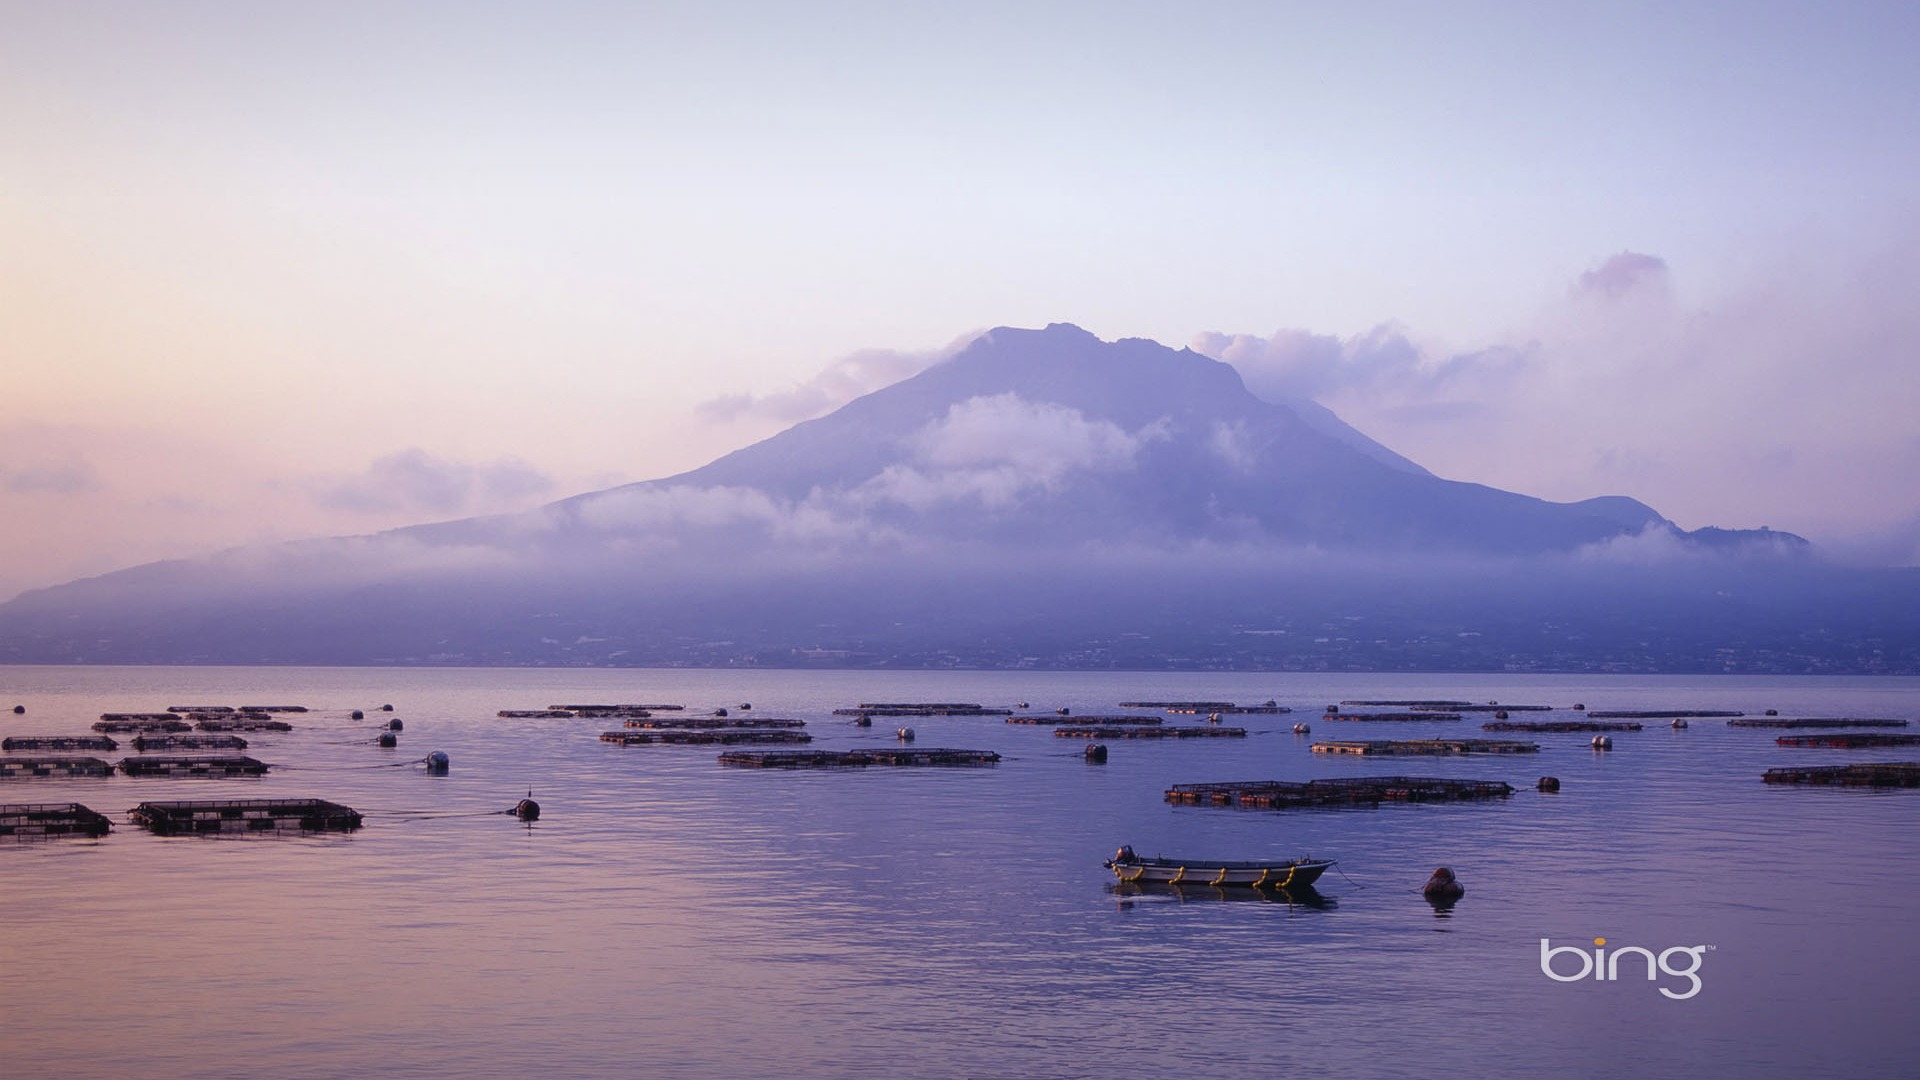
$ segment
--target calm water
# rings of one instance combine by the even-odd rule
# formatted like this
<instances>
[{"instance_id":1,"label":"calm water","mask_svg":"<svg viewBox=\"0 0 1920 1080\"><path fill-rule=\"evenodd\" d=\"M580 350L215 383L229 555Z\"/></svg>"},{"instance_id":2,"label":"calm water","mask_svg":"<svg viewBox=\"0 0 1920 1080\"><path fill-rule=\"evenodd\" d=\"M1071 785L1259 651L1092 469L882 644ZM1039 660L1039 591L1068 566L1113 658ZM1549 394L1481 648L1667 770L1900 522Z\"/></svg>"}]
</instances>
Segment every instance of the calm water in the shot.
<instances>
[{"instance_id":1,"label":"calm water","mask_svg":"<svg viewBox=\"0 0 1920 1080\"><path fill-rule=\"evenodd\" d=\"M1778 708L1783 715L1920 718L1920 680L1098 674L94 668L0 668L1 734L83 734L99 713L205 703L307 704L292 733L254 735L249 753L277 765L265 780L0 780L0 801L82 801L115 817L144 799L315 796L350 803L370 816L350 838L157 838L124 824L106 839L0 843L0 1074L7 1076L1089 1076L1127 1070L1238 1072L1304 1065L1321 1076L1475 1074L1544 1069L1579 1076L1909 1076L1919 1055L1920 943L1911 904L1920 891L1920 791L1793 789L1758 782L1768 765L1920 759L1920 751L1795 750L1713 719L1616 735L1612 754L1592 753L1584 735L1538 735L1539 756L1453 759L1316 757L1289 727L1304 718L1321 738L1479 735L1479 723L1322 723L1320 707L1348 697L1442 697L1602 708ZM659 701L807 719L817 749L892 744L893 721L855 729L830 710L868 700L953 700L1099 713L1138 699L1279 700L1298 715L1245 718L1247 740L1115 741L1106 767L1085 765L1080 742L994 718L912 719L921 745L999 750L997 768L796 773L719 768L714 748L602 745L602 720L498 720L496 710L574 701ZM1288 813L1170 806L1161 797L1169 783L1385 773L1503 779L1521 789L1507 802ZM1147 854L1338 857L1318 907L1188 896L1117 896L1099 861L1123 842ZM1670 1001L1631 956L1618 982L1553 983L1539 969L1539 939L1591 948L1593 937L1654 949L1706 944L1697 997ZM1417 889L1437 864L1455 867L1469 892L1452 913L1436 914ZM397 751L371 745L389 701L405 724ZM532 828L498 813L531 790L546 812ZM453 759L445 778L406 765L433 749ZM1564 780L1558 796L1532 790L1542 773Z\"/></svg>"}]
</instances>

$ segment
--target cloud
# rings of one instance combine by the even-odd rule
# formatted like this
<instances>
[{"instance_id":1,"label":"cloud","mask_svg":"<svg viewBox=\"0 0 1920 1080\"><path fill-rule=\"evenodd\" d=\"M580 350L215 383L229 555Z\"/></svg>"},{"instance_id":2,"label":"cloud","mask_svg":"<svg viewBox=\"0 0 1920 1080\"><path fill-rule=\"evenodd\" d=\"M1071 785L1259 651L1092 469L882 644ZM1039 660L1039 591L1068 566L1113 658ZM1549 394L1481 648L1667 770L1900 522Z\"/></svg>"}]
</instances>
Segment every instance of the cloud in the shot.
<instances>
[{"instance_id":1,"label":"cloud","mask_svg":"<svg viewBox=\"0 0 1920 1080\"><path fill-rule=\"evenodd\" d=\"M1582 274L1577 283L1577 292L1612 299L1616 299L1638 291L1653 289L1664 291L1668 284L1668 266L1664 260L1655 256L1627 251L1623 251L1605 260L1599 267Z\"/></svg>"},{"instance_id":2,"label":"cloud","mask_svg":"<svg viewBox=\"0 0 1920 1080\"><path fill-rule=\"evenodd\" d=\"M861 396L914 375L958 353L979 336L979 332L970 332L939 349L916 351L865 349L836 361L821 372L786 389L766 394L740 393L725 395L701 403L696 409L702 419L711 422L760 421L786 425L823 415Z\"/></svg>"},{"instance_id":3,"label":"cloud","mask_svg":"<svg viewBox=\"0 0 1920 1080\"><path fill-rule=\"evenodd\" d=\"M1201 333L1190 342L1192 350L1233 365L1251 392L1271 402L1299 398L1318 400L1337 395L1413 391L1425 396L1473 394L1478 382L1498 378L1523 361L1523 354L1507 347L1449 356L1417 343L1402 326L1388 322L1344 340L1299 329L1283 329L1265 338L1248 334Z\"/></svg>"},{"instance_id":4,"label":"cloud","mask_svg":"<svg viewBox=\"0 0 1920 1080\"><path fill-rule=\"evenodd\" d=\"M856 498L867 502L888 501L923 510L942 503L976 501L986 508L1001 509L1014 505L1029 493L1057 489L1068 475L1077 471L1117 471L1131 468L1142 444L1167 436L1164 420L1131 433L1108 421L1090 419L1077 410L1054 404L1029 402L1013 393L972 398L960 403L907 440L911 463L891 466L855 491Z\"/></svg>"},{"instance_id":5,"label":"cloud","mask_svg":"<svg viewBox=\"0 0 1920 1080\"><path fill-rule=\"evenodd\" d=\"M519 458L507 458L488 463L474 464L440 459L416 447L377 458L363 473L347 479L323 484L313 496L323 508L370 514L417 513L455 515L523 507L554 490L552 478Z\"/></svg>"},{"instance_id":6,"label":"cloud","mask_svg":"<svg viewBox=\"0 0 1920 1080\"><path fill-rule=\"evenodd\" d=\"M0 486L10 493L70 495L82 494L99 490L101 485L97 472L89 462L76 458L69 458L58 461L30 464L23 467L0 466Z\"/></svg>"},{"instance_id":7,"label":"cloud","mask_svg":"<svg viewBox=\"0 0 1920 1080\"><path fill-rule=\"evenodd\" d=\"M1892 525L1920 511L1910 478L1920 471L1920 443L1911 434L1920 399L1911 359L1920 354L1920 310L1909 299L1920 286L1920 244L1897 238L1877 257L1845 263L1791 251L1716 294L1683 301L1675 269L1657 255L1626 251L1601 259L1531 319L1469 349L1452 348L1390 323L1347 339L1290 328L1265 336L1208 332L1194 339L1194 349L1233 364L1253 392L1266 398L1310 397L1374 438L1438 474L1563 501L1615 494L1636 496L1685 526L1776 527L1821 540L1881 536L1870 548L1893 551Z\"/></svg>"}]
</instances>

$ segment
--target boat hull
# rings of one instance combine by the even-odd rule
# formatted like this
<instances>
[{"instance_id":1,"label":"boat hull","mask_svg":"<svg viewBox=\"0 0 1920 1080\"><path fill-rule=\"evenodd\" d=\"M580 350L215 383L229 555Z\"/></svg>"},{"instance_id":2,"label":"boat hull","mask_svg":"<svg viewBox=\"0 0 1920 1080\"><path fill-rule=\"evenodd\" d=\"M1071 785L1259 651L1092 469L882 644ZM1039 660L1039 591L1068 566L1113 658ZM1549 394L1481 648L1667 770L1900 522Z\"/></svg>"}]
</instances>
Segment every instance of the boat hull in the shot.
<instances>
[{"instance_id":1,"label":"boat hull","mask_svg":"<svg viewBox=\"0 0 1920 1080\"><path fill-rule=\"evenodd\" d=\"M1120 881L1130 883L1176 885L1180 884L1251 888L1294 888L1312 885L1325 871L1334 865L1334 860L1306 859L1267 863L1209 862L1156 858L1155 859L1109 860L1106 864Z\"/></svg>"}]
</instances>

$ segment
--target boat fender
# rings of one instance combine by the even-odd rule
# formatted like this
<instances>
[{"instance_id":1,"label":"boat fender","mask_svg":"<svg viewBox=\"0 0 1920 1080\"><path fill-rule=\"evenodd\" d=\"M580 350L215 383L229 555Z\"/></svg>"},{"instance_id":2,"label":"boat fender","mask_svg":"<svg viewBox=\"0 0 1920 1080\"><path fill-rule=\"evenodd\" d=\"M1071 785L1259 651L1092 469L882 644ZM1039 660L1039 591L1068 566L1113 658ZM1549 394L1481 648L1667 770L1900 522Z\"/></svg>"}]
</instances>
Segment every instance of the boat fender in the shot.
<instances>
[{"instance_id":1,"label":"boat fender","mask_svg":"<svg viewBox=\"0 0 1920 1080\"><path fill-rule=\"evenodd\" d=\"M1559 778L1551 776L1544 776L1539 779L1537 787L1540 792L1555 793L1560 790L1560 782Z\"/></svg>"},{"instance_id":2,"label":"boat fender","mask_svg":"<svg viewBox=\"0 0 1920 1080\"><path fill-rule=\"evenodd\" d=\"M907 742L913 742L916 736L914 729L910 727L902 727L897 730L897 737L900 741Z\"/></svg>"},{"instance_id":3,"label":"boat fender","mask_svg":"<svg viewBox=\"0 0 1920 1080\"><path fill-rule=\"evenodd\" d=\"M1455 900L1464 895L1464 887L1458 882L1454 873L1450 868L1442 866L1436 869L1423 888L1423 896L1431 900Z\"/></svg>"},{"instance_id":4,"label":"boat fender","mask_svg":"<svg viewBox=\"0 0 1920 1080\"><path fill-rule=\"evenodd\" d=\"M426 756L424 763L429 774L438 775L447 775L450 765L450 760L447 754L441 751L434 751Z\"/></svg>"}]
</instances>

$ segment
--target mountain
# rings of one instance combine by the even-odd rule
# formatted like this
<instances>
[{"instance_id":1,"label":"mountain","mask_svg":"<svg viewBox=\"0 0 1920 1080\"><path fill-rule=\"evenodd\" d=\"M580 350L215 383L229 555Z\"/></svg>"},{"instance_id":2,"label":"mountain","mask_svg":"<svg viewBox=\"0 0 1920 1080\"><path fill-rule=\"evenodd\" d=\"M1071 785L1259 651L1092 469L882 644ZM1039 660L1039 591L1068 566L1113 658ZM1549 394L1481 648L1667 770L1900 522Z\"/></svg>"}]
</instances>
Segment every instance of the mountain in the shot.
<instances>
[{"instance_id":1,"label":"mountain","mask_svg":"<svg viewBox=\"0 0 1920 1080\"><path fill-rule=\"evenodd\" d=\"M681 475L576 496L526 513L426 525L369 536L240 549L204 559L157 563L25 595L0 608L0 661L900 664L1463 667L1725 665L1728 639L1755 670L1812 669L1837 650L1855 670L1888 633L1874 611L1902 590L1838 580L1792 534L1711 529L1686 533L1642 503L1620 495L1562 504L1432 475L1310 403L1259 400L1228 364L1138 338L1107 343L1072 325L994 330L924 372ZM1777 610L1782 621L1751 642L1725 622ZM1834 592L1851 589L1850 625L1825 624ZM1827 627L1814 648L1797 638L1809 625ZM1652 653L1645 619L1666 624Z\"/></svg>"}]
</instances>

